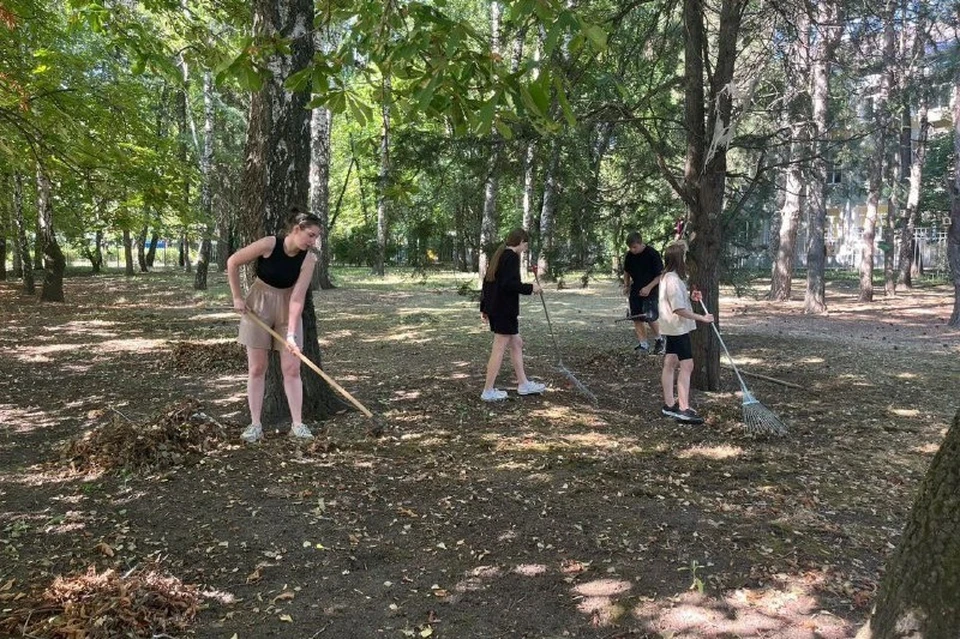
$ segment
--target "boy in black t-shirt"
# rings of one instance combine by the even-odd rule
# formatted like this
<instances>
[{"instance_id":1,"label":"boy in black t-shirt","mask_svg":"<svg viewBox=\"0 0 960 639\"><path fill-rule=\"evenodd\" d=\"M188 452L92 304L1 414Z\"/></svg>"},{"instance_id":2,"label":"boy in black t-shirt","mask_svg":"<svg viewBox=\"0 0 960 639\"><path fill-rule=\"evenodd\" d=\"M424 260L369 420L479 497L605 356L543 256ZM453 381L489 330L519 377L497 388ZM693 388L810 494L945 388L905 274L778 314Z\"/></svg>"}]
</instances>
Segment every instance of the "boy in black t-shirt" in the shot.
<instances>
[{"instance_id":1,"label":"boy in black t-shirt","mask_svg":"<svg viewBox=\"0 0 960 639\"><path fill-rule=\"evenodd\" d=\"M624 294L629 296L630 316L634 318L634 327L639 342L633 349L643 353L650 352L650 345L647 339L647 325L654 336L653 352L658 355L664 351L664 341L659 332L658 319L658 286L663 268L663 264L660 254L652 247L643 243L641 233L633 232L628 235L626 242L629 249L623 259Z\"/></svg>"}]
</instances>

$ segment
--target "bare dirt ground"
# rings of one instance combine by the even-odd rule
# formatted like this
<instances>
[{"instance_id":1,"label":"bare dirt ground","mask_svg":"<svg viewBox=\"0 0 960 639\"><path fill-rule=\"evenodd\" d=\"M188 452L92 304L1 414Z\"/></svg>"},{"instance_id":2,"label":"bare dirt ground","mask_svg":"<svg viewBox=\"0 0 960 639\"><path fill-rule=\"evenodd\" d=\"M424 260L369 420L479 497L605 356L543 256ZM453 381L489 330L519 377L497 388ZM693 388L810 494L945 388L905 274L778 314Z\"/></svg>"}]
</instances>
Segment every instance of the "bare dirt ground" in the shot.
<instances>
[{"instance_id":1,"label":"bare dirt ground","mask_svg":"<svg viewBox=\"0 0 960 639\"><path fill-rule=\"evenodd\" d=\"M383 438L368 438L363 416L347 412L315 426L319 442L303 447L272 431L261 445L245 446L236 437L245 423L245 373L242 352L231 345L237 324L220 293L195 294L186 275L156 274L141 278L77 277L66 280L67 304L40 304L21 297L13 284L0 284L0 634L49 637L120 636L105 620L126 614L142 636L255 637L585 637L742 637L813 638L851 637L868 613L885 558L894 547L920 481L960 402L960 333L945 329L951 301L946 287L931 287L861 305L847 284L830 285L828 316L805 316L799 300L781 304L726 295L721 301L721 330L740 367L798 385L799 389L747 377L752 392L791 426L784 439L751 438L741 427L737 381L725 370L723 391L695 395L706 426L684 427L659 417L659 358L633 354L631 328L614 322L626 308L612 281L577 290L548 291L546 299L565 363L600 400L593 407L560 374L539 303L526 299L521 320L529 373L548 382L548 393L487 406L478 400L490 339L470 298L458 295L454 277L380 283L357 280L315 297L326 370L387 422ZM189 411L226 429L201 452L153 469L70 468L61 458L62 446L94 428L154 423L191 399ZM63 623L92 622L85 636ZM505 365L500 386L509 386L511 373Z\"/></svg>"}]
</instances>

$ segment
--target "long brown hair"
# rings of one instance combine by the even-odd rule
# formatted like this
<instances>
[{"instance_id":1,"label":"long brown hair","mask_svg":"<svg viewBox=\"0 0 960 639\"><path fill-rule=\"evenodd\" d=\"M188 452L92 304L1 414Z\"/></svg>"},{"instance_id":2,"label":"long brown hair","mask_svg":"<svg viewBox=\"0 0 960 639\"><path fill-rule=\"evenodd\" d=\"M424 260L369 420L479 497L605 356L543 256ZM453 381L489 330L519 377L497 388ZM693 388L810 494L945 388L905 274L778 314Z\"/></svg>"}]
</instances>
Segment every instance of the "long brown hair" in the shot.
<instances>
[{"instance_id":1,"label":"long brown hair","mask_svg":"<svg viewBox=\"0 0 960 639\"><path fill-rule=\"evenodd\" d=\"M529 235L527 231L519 227L512 229L503 242L496 250L493 254L488 265L484 278L486 281L491 282L495 281L497 271L501 257L506 248L519 246L521 243L529 241Z\"/></svg>"},{"instance_id":2,"label":"long brown hair","mask_svg":"<svg viewBox=\"0 0 960 639\"><path fill-rule=\"evenodd\" d=\"M686 279L687 275L685 256L686 256L687 247L684 242L673 242L664 251L663 257L664 261L664 272L674 272L682 279Z\"/></svg>"}]
</instances>

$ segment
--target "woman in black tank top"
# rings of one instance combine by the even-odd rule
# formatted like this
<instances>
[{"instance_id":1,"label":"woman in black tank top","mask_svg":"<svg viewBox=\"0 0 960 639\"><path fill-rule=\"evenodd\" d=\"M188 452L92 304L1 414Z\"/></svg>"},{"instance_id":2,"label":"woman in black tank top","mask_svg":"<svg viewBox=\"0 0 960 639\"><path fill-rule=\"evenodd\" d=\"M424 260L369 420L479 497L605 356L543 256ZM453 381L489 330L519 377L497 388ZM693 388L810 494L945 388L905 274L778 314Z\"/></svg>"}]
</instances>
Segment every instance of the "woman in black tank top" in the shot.
<instances>
[{"instance_id":1,"label":"woman in black tank top","mask_svg":"<svg viewBox=\"0 0 960 639\"><path fill-rule=\"evenodd\" d=\"M287 234L264 237L240 249L227 260L227 272L235 311L242 314L238 341L246 346L248 363L247 391L251 422L241 435L245 441L255 442L263 437L261 417L269 350L279 350L284 385L292 420L290 435L297 438L312 439L312 433L302 422L302 407L303 393L298 354L302 346L302 314L316 259L310 251L320 234L320 220L315 215L299 213L295 217ZM246 297L241 294L240 267L255 261L256 279ZM265 323L282 335L286 335L286 342L281 344L249 318L248 312L256 313Z\"/></svg>"}]
</instances>

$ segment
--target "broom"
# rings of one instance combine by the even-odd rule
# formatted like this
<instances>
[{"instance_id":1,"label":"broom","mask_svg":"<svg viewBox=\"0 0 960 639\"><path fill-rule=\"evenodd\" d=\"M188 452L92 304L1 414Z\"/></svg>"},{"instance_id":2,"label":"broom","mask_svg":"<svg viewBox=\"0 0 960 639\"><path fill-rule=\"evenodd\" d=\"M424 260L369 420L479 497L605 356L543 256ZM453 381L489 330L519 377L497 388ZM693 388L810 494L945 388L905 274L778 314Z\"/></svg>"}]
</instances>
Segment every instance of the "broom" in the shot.
<instances>
[{"instance_id":1,"label":"broom","mask_svg":"<svg viewBox=\"0 0 960 639\"><path fill-rule=\"evenodd\" d=\"M596 396L564 365L559 347L555 335L545 301L542 292L539 295L541 301L547 322L549 331L557 358L557 367L577 390L591 401L595 406L598 402ZM531 265L530 268L533 273L538 286L540 286L538 275L538 265Z\"/></svg>"},{"instance_id":2,"label":"broom","mask_svg":"<svg viewBox=\"0 0 960 639\"><path fill-rule=\"evenodd\" d=\"M788 431L787 427L774 413L755 398L748 388L721 336L715 323L710 323L740 383L742 394L743 421L749 433L756 434L774 434L780 436L785 435ZM702 297L700 301L704 314L708 312Z\"/></svg>"}]
</instances>

